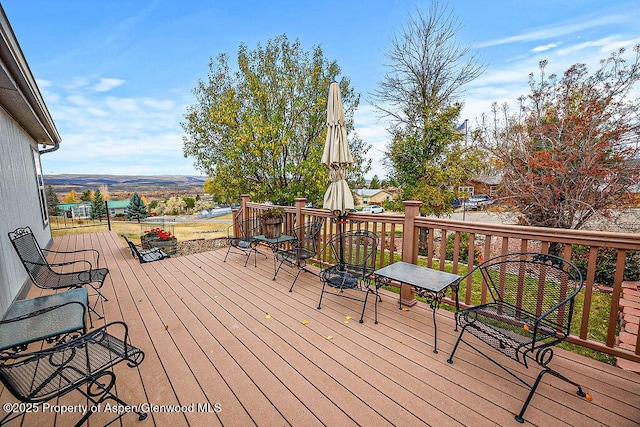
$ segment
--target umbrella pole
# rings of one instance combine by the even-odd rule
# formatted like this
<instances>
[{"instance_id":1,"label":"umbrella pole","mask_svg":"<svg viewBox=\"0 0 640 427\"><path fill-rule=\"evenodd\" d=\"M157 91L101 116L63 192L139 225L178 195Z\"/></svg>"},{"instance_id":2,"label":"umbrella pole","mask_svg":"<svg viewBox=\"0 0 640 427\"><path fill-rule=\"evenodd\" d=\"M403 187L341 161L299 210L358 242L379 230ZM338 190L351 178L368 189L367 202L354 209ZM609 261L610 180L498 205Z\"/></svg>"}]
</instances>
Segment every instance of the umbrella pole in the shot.
<instances>
[{"instance_id":1,"label":"umbrella pole","mask_svg":"<svg viewBox=\"0 0 640 427\"><path fill-rule=\"evenodd\" d=\"M344 243L343 239L344 225L346 222L346 215L341 214L337 216L338 227L338 231L340 236L339 247L339 263L342 267L344 264Z\"/></svg>"}]
</instances>

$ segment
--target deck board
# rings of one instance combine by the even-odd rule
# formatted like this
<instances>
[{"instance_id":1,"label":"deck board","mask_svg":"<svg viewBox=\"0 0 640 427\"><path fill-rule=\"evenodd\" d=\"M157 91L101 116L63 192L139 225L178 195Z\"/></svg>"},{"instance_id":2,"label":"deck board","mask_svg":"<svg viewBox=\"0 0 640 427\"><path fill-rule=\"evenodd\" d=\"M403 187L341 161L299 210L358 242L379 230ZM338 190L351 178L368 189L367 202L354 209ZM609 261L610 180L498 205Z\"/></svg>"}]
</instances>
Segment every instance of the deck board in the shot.
<instances>
[{"instance_id":1,"label":"deck board","mask_svg":"<svg viewBox=\"0 0 640 427\"><path fill-rule=\"evenodd\" d=\"M514 418L527 394L524 386L468 347L460 346L453 364L445 362L457 338L452 314L442 309L437 312L439 354L433 354L433 327L430 308L420 303L406 311L398 310L397 296L385 291L379 307L379 325L373 322L373 299L369 301L363 325L358 322L362 303L330 294L324 295L321 310L317 309L321 286L317 276L303 272L291 293L287 292L293 277L282 270L274 282L272 257L258 257L258 265L244 267L244 258L232 252L224 263L226 248L140 265L114 232L104 232L55 238L52 250L71 250L90 247L98 249L110 271L103 289L109 301L99 302L97 310L105 315L105 320L94 319L95 326L123 319L128 325L132 343L145 351L146 357L138 369L116 366L117 394L130 404L185 405L209 402L221 404L220 413L180 413L152 412L147 420L140 423L135 415L126 415L121 422L127 426L290 425L294 426L333 425L471 426L516 425ZM529 425L589 426L593 425L640 426L640 376L558 349L553 364L578 382L595 397L592 403L576 396L573 386L546 375L524 416ZM67 425L77 419L78 415L29 414L24 425ZM532 381L537 373L508 360L502 361ZM63 404L81 403L80 394L72 393L60 399ZM3 387L0 391L1 402L16 401ZM102 425L109 414L98 414L89 424ZM29 298L44 292L31 288ZM67 260L66 256L56 255L56 261Z\"/></svg>"}]
</instances>

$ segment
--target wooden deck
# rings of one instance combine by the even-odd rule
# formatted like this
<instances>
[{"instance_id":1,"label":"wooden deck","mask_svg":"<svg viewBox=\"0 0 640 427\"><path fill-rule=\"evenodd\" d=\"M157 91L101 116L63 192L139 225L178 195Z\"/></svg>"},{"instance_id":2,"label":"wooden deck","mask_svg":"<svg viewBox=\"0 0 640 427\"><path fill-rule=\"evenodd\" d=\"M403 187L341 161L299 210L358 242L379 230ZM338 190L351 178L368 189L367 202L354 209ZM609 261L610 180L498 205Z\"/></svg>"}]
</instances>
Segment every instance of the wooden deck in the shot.
<instances>
[{"instance_id":1,"label":"wooden deck","mask_svg":"<svg viewBox=\"0 0 640 427\"><path fill-rule=\"evenodd\" d=\"M440 354L433 354L433 328L428 307L419 303L408 311L398 311L397 296L387 293L379 307L379 325L373 323L373 305L368 306L364 324L359 324L360 302L325 294L321 311L317 307L321 282L314 275L302 273L292 293L288 292L292 277L282 271L274 282L272 259L258 258L258 266L243 267L244 259L233 252L224 264L225 249L140 265L114 232L106 232L57 238L52 249L65 250L91 246L101 252L110 271L104 289L109 301L97 306L108 321L123 320L129 325L132 343L147 353L140 369L116 366L117 394L130 404L150 403L154 405L194 405L194 412L151 412L148 419L140 422L134 414L125 415L121 423L128 426L243 426L384 425L483 426L488 425L515 426L514 414L518 412L527 393L523 385L465 346L461 346L452 365L445 362L457 336L452 315L443 309L437 313ZM577 396L572 386L546 375L524 416L527 424L542 426L640 426L640 376L557 349L554 366L579 382L593 397L593 403ZM81 415L38 412L27 416L23 425L71 425ZM77 392L60 399L60 405L85 404ZM102 410L90 419L90 425L103 425L110 416ZM218 405L220 412L198 412L197 404ZM3 387L0 391L0 403L16 401ZM538 372L533 368L525 373L532 379ZM515 363L508 366L527 371ZM33 288L29 296L41 294Z\"/></svg>"}]
</instances>

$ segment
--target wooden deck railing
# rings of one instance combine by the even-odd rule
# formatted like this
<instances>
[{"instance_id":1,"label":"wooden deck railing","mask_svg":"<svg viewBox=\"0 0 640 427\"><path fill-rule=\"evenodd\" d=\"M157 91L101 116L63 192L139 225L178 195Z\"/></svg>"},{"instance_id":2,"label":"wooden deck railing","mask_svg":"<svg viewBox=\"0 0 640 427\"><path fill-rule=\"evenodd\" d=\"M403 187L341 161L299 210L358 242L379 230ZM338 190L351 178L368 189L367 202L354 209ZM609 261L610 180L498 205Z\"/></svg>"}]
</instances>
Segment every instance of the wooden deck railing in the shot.
<instances>
[{"instance_id":1,"label":"wooden deck railing","mask_svg":"<svg viewBox=\"0 0 640 427\"><path fill-rule=\"evenodd\" d=\"M480 261L501 254L526 251L548 253L551 247L561 248L561 256L571 260L575 244L588 248L588 258L582 304L577 306L573 324L579 324L579 330L570 337L569 341L582 346L640 363L640 333L635 344L635 352L616 347L619 330L620 302L624 270L627 260L627 251L640 251L640 234L558 229L469 222L423 217L419 215L420 201L405 201L405 214L380 214L350 213L343 230L364 229L375 232L380 238L380 255L377 262L381 268L398 259L416 264L419 259L429 267L448 270L462 275ZM305 222L309 218L324 218L325 222L320 238L320 242L327 242L339 229L328 210L305 208L306 198L296 199L295 206L285 208L285 229ZM595 281L597 255L600 248L612 249L617 251L610 302L606 299L606 306L602 306L602 298L596 299L595 295L598 291ZM486 301L486 285L476 283L469 278L460 297L462 305L471 305ZM273 206L250 202L250 196L245 195L238 216L249 217ZM607 324L606 335L602 337L593 336L595 318L594 313L602 313L606 315L599 314ZM409 287L403 287L402 299L406 303L416 302ZM320 252L318 261L330 263L326 253ZM446 260L448 239L452 259ZM451 297L444 302L453 303ZM461 256L461 251L466 252L466 256Z\"/></svg>"}]
</instances>

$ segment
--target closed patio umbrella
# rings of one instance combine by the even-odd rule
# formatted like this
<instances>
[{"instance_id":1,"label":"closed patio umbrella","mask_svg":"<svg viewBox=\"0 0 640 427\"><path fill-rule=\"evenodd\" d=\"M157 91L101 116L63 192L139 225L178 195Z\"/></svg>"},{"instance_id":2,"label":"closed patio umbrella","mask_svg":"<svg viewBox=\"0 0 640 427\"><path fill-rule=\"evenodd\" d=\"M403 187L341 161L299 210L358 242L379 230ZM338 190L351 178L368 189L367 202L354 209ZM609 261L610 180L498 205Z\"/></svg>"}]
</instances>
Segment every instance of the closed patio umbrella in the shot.
<instances>
[{"instance_id":1,"label":"closed patio umbrella","mask_svg":"<svg viewBox=\"0 0 640 427\"><path fill-rule=\"evenodd\" d=\"M331 182L324 196L323 208L331 210L337 217L343 217L354 208L354 201L346 180L349 164L355 163L348 145L344 114L339 87L336 82L332 82L329 89L327 112L327 135L321 162L328 168Z\"/></svg>"},{"instance_id":2,"label":"closed patio umbrella","mask_svg":"<svg viewBox=\"0 0 640 427\"><path fill-rule=\"evenodd\" d=\"M346 180L348 172L348 165L355 163L348 145L344 114L339 87L336 82L332 82L329 89L327 112L327 134L322 159L322 163L328 168L331 182L324 196L323 208L328 209L336 216L339 227L339 233L341 234L346 215L354 208L354 200ZM343 264L342 242L340 242L340 263Z\"/></svg>"}]
</instances>

